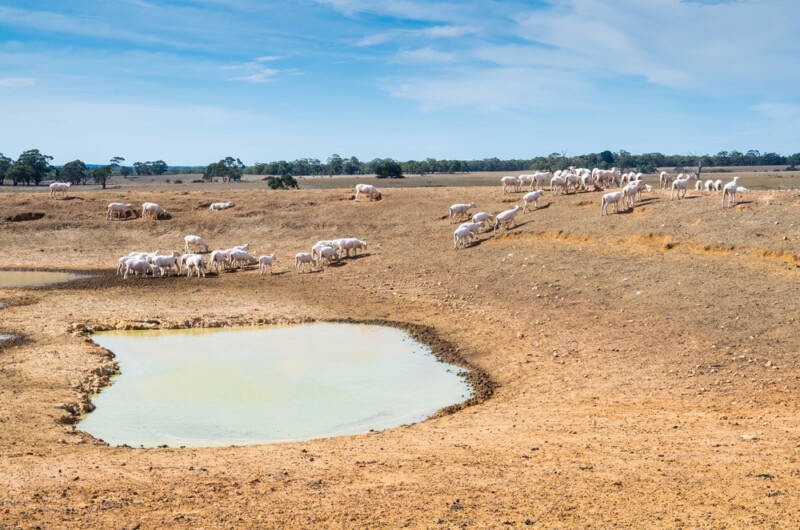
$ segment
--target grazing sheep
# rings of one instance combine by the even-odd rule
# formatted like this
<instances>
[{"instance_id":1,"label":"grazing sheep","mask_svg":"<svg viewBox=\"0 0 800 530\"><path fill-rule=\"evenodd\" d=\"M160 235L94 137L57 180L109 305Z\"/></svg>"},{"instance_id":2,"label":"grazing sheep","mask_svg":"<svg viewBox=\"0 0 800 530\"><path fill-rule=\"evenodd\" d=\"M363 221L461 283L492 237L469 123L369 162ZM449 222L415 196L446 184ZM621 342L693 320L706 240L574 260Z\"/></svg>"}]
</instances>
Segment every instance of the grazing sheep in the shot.
<instances>
[{"instance_id":1,"label":"grazing sheep","mask_svg":"<svg viewBox=\"0 0 800 530\"><path fill-rule=\"evenodd\" d=\"M689 179L684 174L680 174L677 179L673 181L672 185L670 198L673 200L673 195L677 189L678 191L677 195L679 200L685 196L687 192Z\"/></svg>"},{"instance_id":2,"label":"grazing sheep","mask_svg":"<svg viewBox=\"0 0 800 530\"><path fill-rule=\"evenodd\" d=\"M165 216L168 212L159 205L155 203L145 202L142 206L142 220L145 220L148 216L152 216L154 220L158 220L159 216Z\"/></svg>"},{"instance_id":3,"label":"grazing sheep","mask_svg":"<svg viewBox=\"0 0 800 530\"><path fill-rule=\"evenodd\" d=\"M331 245L338 250L339 256L343 251L345 257L349 257L351 249L353 252L353 256L357 255L357 251L360 249L367 251L367 242L359 240L355 238L346 238L344 239L335 240L335 245Z\"/></svg>"},{"instance_id":4,"label":"grazing sheep","mask_svg":"<svg viewBox=\"0 0 800 530\"><path fill-rule=\"evenodd\" d=\"M520 180L513 176L504 176L501 180L501 184L503 193L506 194L507 192L507 188L512 188L515 193L519 191L521 185Z\"/></svg>"},{"instance_id":5,"label":"grazing sheep","mask_svg":"<svg viewBox=\"0 0 800 530\"><path fill-rule=\"evenodd\" d=\"M154 278L157 270L158 270L156 266L143 259L132 259L127 261L123 280L126 280L130 272L133 271L136 273L142 273L142 278L146 277L149 271Z\"/></svg>"},{"instance_id":6,"label":"grazing sheep","mask_svg":"<svg viewBox=\"0 0 800 530\"><path fill-rule=\"evenodd\" d=\"M495 220L494 227L495 234L498 226L504 227L507 230L511 228L512 222L514 226L516 226L515 217L517 213L523 209L523 208L519 206L515 206L513 209L505 211L497 215Z\"/></svg>"},{"instance_id":7,"label":"grazing sheep","mask_svg":"<svg viewBox=\"0 0 800 530\"><path fill-rule=\"evenodd\" d=\"M710 179L705 182L705 191L709 192L714 191L714 181Z\"/></svg>"},{"instance_id":8,"label":"grazing sheep","mask_svg":"<svg viewBox=\"0 0 800 530\"><path fill-rule=\"evenodd\" d=\"M593 169L592 174L593 178L595 182L603 186L609 186L612 184L619 182L620 172L615 166L609 170L604 170L596 168Z\"/></svg>"},{"instance_id":9,"label":"grazing sheep","mask_svg":"<svg viewBox=\"0 0 800 530\"><path fill-rule=\"evenodd\" d=\"M639 192L639 185L636 181L631 183L627 184L623 187L622 191L624 206L626 210L634 206L636 196Z\"/></svg>"},{"instance_id":10,"label":"grazing sheep","mask_svg":"<svg viewBox=\"0 0 800 530\"><path fill-rule=\"evenodd\" d=\"M490 223L495 220L493 216L485 212L480 212L472 216L472 223L481 223L481 229L485 223ZM479 231L480 233L480 228Z\"/></svg>"},{"instance_id":11,"label":"grazing sheep","mask_svg":"<svg viewBox=\"0 0 800 530\"><path fill-rule=\"evenodd\" d=\"M275 255L274 253L270 255L264 255L260 256L258 261L259 265L260 274L262 275L266 274L267 267L271 275L273 273L272 269L272 265L275 259Z\"/></svg>"},{"instance_id":12,"label":"grazing sheep","mask_svg":"<svg viewBox=\"0 0 800 530\"><path fill-rule=\"evenodd\" d=\"M185 252L188 253L190 252L189 245L191 244L196 253L198 246L203 246L203 252L208 252L208 244L205 243L203 239L198 236L192 235L188 235L184 237L185 243Z\"/></svg>"},{"instance_id":13,"label":"grazing sheep","mask_svg":"<svg viewBox=\"0 0 800 530\"><path fill-rule=\"evenodd\" d=\"M321 261L321 250L324 248L333 248L336 246L338 246L337 243L343 240L337 240L337 242L329 242L327 241L319 242L312 247L311 252L312 259L313 263L317 263Z\"/></svg>"},{"instance_id":14,"label":"grazing sheep","mask_svg":"<svg viewBox=\"0 0 800 530\"><path fill-rule=\"evenodd\" d=\"M564 187L565 181L560 175L556 175L551 178L550 184L550 189L553 196L557 195L559 191L561 191Z\"/></svg>"},{"instance_id":15,"label":"grazing sheep","mask_svg":"<svg viewBox=\"0 0 800 530\"><path fill-rule=\"evenodd\" d=\"M468 211L471 208L476 208L475 203L471 203L467 204L454 204L450 207L449 220L450 223L457 222L461 216L469 218Z\"/></svg>"},{"instance_id":16,"label":"grazing sheep","mask_svg":"<svg viewBox=\"0 0 800 530\"><path fill-rule=\"evenodd\" d=\"M106 218L110 220L113 218L114 214L121 218L126 218L129 211L133 217L134 215L133 209L131 204L115 203L110 203L107 208L107 213Z\"/></svg>"},{"instance_id":17,"label":"grazing sheep","mask_svg":"<svg viewBox=\"0 0 800 530\"><path fill-rule=\"evenodd\" d=\"M590 186L593 185L593 181L592 177L590 173L585 173L582 175L580 175L580 179L581 187L585 190L589 190Z\"/></svg>"},{"instance_id":18,"label":"grazing sheep","mask_svg":"<svg viewBox=\"0 0 800 530\"><path fill-rule=\"evenodd\" d=\"M226 264L226 259L224 251L216 250L210 253L208 267L209 272L212 272L215 267L218 275L221 269L224 269Z\"/></svg>"},{"instance_id":19,"label":"grazing sheep","mask_svg":"<svg viewBox=\"0 0 800 530\"><path fill-rule=\"evenodd\" d=\"M334 259L338 261L340 259L340 255L339 251L329 246L324 246L318 250L318 264L320 268L322 268L326 259L329 265Z\"/></svg>"},{"instance_id":20,"label":"grazing sheep","mask_svg":"<svg viewBox=\"0 0 800 530\"><path fill-rule=\"evenodd\" d=\"M360 194L367 194L371 203L373 198L377 200L382 198L381 192L378 189L371 185L365 184L359 184L355 186L356 192L355 196L355 200L358 201Z\"/></svg>"},{"instance_id":21,"label":"grazing sheep","mask_svg":"<svg viewBox=\"0 0 800 530\"><path fill-rule=\"evenodd\" d=\"M543 190L537 190L528 193L523 196L524 204L523 209L523 213L528 209L529 203L533 202L535 208L538 208L538 199L543 195Z\"/></svg>"},{"instance_id":22,"label":"grazing sheep","mask_svg":"<svg viewBox=\"0 0 800 530\"><path fill-rule=\"evenodd\" d=\"M663 170L660 174L660 181L661 189L664 189L671 184L672 179L671 175L667 172Z\"/></svg>"},{"instance_id":23,"label":"grazing sheep","mask_svg":"<svg viewBox=\"0 0 800 530\"><path fill-rule=\"evenodd\" d=\"M234 249L228 256L232 268L241 267L250 264L257 263L257 258L247 252L242 250L238 250Z\"/></svg>"},{"instance_id":24,"label":"grazing sheep","mask_svg":"<svg viewBox=\"0 0 800 530\"><path fill-rule=\"evenodd\" d=\"M517 177L519 182L520 188L525 185L527 185L532 186L535 179L534 180L534 175L530 174L526 174L528 175L520 175Z\"/></svg>"},{"instance_id":25,"label":"grazing sheep","mask_svg":"<svg viewBox=\"0 0 800 530\"><path fill-rule=\"evenodd\" d=\"M717 179L719 180L714 181L714 185L715 191L722 191L723 189L723 182L721 179Z\"/></svg>"},{"instance_id":26,"label":"grazing sheep","mask_svg":"<svg viewBox=\"0 0 800 530\"><path fill-rule=\"evenodd\" d=\"M295 266L297 273L300 273L303 268L304 270L307 263L310 270L313 263L313 259L311 253L297 253L295 259Z\"/></svg>"},{"instance_id":27,"label":"grazing sheep","mask_svg":"<svg viewBox=\"0 0 800 530\"><path fill-rule=\"evenodd\" d=\"M473 237L473 232L469 229L465 227L459 227L454 232L454 247L456 251L460 243L465 249Z\"/></svg>"},{"instance_id":28,"label":"grazing sheep","mask_svg":"<svg viewBox=\"0 0 800 530\"><path fill-rule=\"evenodd\" d=\"M179 268L179 262L180 254L174 250L170 255L163 255L153 256L148 259L149 262L158 267L159 275L163 277L165 268L170 277L172 274L172 267L174 266L177 272Z\"/></svg>"},{"instance_id":29,"label":"grazing sheep","mask_svg":"<svg viewBox=\"0 0 800 530\"><path fill-rule=\"evenodd\" d=\"M233 249L247 251L249 248L249 243L247 243L243 245L234 246Z\"/></svg>"},{"instance_id":30,"label":"grazing sheep","mask_svg":"<svg viewBox=\"0 0 800 530\"><path fill-rule=\"evenodd\" d=\"M722 207L725 208L725 204L726 196L728 199L728 208L732 207L735 204L738 185L738 176L733 178L733 181L726 184L723 189L722 202Z\"/></svg>"},{"instance_id":31,"label":"grazing sheep","mask_svg":"<svg viewBox=\"0 0 800 530\"><path fill-rule=\"evenodd\" d=\"M704 184L702 180L697 180L695 187L696 191L702 191L704 188Z\"/></svg>"},{"instance_id":32,"label":"grazing sheep","mask_svg":"<svg viewBox=\"0 0 800 530\"><path fill-rule=\"evenodd\" d=\"M549 172L536 172L534 176L535 185L536 189L543 189L545 183L549 175ZM530 191L533 191L534 183L532 183L531 186Z\"/></svg>"},{"instance_id":33,"label":"grazing sheep","mask_svg":"<svg viewBox=\"0 0 800 530\"><path fill-rule=\"evenodd\" d=\"M232 202L215 202L217 203L212 203L209 208L212 211L218 211L223 210L234 207L236 205Z\"/></svg>"},{"instance_id":34,"label":"grazing sheep","mask_svg":"<svg viewBox=\"0 0 800 530\"><path fill-rule=\"evenodd\" d=\"M461 228L467 228L473 234L473 238L478 236L480 229L483 225L483 223L477 222L465 222L458 227Z\"/></svg>"},{"instance_id":35,"label":"grazing sheep","mask_svg":"<svg viewBox=\"0 0 800 530\"><path fill-rule=\"evenodd\" d=\"M576 193L580 182L580 180L578 176L569 171L564 171L561 176L564 180L567 194L572 187Z\"/></svg>"},{"instance_id":36,"label":"grazing sheep","mask_svg":"<svg viewBox=\"0 0 800 530\"><path fill-rule=\"evenodd\" d=\"M614 206L614 211L618 213L619 211L619 203L622 198L622 192L610 192L602 196L601 203L601 215L608 215L608 206L612 203Z\"/></svg>"},{"instance_id":37,"label":"grazing sheep","mask_svg":"<svg viewBox=\"0 0 800 530\"><path fill-rule=\"evenodd\" d=\"M72 183L53 182L55 183L50 184L49 188L50 190L49 194L49 198L56 199L56 192L61 192L62 198L66 198L68 191Z\"/></svg>"},{"instance_id":38,"label":"grazing sheep","mask_svg":"<svg viewBox=\"0 0 800 530\"><path fill-rule=\"evenodd\" d=\"M205 270L206 266L203 257L197 254L190 254L189 256L185 255L181 257L182 262L185 262L187 269L187 277L191 276L193 271L196 272L197 277L205 277Z\"/></svg>"}]
</instances>

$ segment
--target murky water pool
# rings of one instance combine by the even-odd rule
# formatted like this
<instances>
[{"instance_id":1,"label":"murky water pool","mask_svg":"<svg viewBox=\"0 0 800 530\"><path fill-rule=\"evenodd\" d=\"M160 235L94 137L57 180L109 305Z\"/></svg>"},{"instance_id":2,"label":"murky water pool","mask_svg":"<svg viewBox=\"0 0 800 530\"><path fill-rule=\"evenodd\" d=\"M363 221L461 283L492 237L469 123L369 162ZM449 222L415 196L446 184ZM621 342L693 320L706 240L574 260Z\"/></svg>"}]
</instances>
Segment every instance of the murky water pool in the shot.
<instances>
[{"instance_id":1,"label":"murky water pool","mask_svg":"<svg viewBox=\"0 0 800 530\"><path fill-rule=\"evenodd\" d=\"M5 287L34 287L66 282L83 277L79 274L66 272L38 271L2 270L0 273L0 288Z\"/></svg>"},{"instance_id":2,"label":"murky water pool","mask_svg":"<svg viewBox=\"0 0 800 530\"><path fill-rule=\"evenodd\" d=\"M219 446L307 440L384 429L421 421L440 409L473 396L458 367L438 362L428 348L398 329L376 326L325 323L275 328L205 329L111 332L94 334L93 341L115 353L122 373L93 400L97 408L77 426L112 445L153 446Z\"/></svg>"}]
</instances>

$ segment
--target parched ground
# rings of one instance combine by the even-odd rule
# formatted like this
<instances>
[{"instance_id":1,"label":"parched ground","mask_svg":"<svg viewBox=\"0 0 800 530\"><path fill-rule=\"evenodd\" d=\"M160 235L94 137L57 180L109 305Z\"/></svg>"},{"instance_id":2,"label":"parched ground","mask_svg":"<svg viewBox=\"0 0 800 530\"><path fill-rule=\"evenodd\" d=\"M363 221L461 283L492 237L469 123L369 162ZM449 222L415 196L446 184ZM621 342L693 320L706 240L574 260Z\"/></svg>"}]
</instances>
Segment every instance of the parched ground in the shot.
<instances>
[{"instance_id":1,"label":"parched ground","mask_svg":"<svg viewBox=\"0 0 800 530\"><path fill-rule=\"evenodd\" d=\"M21 337L0 347L0 528L107 528L396 527L489 527L530 525L548 527L796 527L800 521L800 428L798 424L800 260L794 255L800 236L800 205L796 192L752 192L730 211L720 208L720 194L689 193L687 200L669 201L669 193L653 192L632 212L600 218L599 192L544 198L540 209L519 216L516 229L482 235L472 247L454 252L447 210L451 203L472 201L491 214L510 207L522 195L503 196L496 187L387 189L383 201L354 203L346 190L83 191L71 200L51 201L42 193L0 194L0 219L23 212L45 212L43 220L0 223L0 267L83 270L95 274L89 279L45 289L1 289L0 331ZM492 397L476 405L414 425L370 434L277 445L200 449L136 449L109 446L59 421L65 411L55 406L81 402L80 384L101 376L110 362L95 346L69 331L75 324L140 320L182 322L193 318L224 321L247 319L381 319L429 326L497 384ZM120 279L113 274L118 256L133 250L181 250L184 234L199 234L216 249L249 242L257 253L277 253L277 274L261 278L256 270L204 278ZM293 255L321 239L352 236L369 241L367 254L311 275L291 272ZM157 201L173 215L166 221L105 221L106 203ZM235 209L213 213L198 206L213 200L233 200Z\"/></svg>"}]
</instances>

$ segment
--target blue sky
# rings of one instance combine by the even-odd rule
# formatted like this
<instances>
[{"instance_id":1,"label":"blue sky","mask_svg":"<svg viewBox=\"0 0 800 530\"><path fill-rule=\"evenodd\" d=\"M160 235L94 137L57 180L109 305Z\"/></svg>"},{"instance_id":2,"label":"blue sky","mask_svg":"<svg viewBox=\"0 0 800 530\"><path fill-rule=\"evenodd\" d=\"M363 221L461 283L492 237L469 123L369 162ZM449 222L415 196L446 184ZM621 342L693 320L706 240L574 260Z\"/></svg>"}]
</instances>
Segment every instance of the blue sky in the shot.
<instances>
[{"instance_id":1,"label":"blue sky","mask_svg":"<svg viewBox=\"0 0 800 530\"><path fill-rule=\"evenodd\" d=\"M271 2L248 0L184 0L0 1L0 151L13 158L25 149L38 148L62 164L76 158L99 164L118 154L129 161L162 159L173 165L205 164L233 154L247 163L304 157L326 158L333 153L361 158L525 158L557 152L572 154L624 149L632 152L697 153L754 149L790 154L800 152L800 2L793 0L573 0L530 1L306 0Z\"/></svg>"}]
</instances>

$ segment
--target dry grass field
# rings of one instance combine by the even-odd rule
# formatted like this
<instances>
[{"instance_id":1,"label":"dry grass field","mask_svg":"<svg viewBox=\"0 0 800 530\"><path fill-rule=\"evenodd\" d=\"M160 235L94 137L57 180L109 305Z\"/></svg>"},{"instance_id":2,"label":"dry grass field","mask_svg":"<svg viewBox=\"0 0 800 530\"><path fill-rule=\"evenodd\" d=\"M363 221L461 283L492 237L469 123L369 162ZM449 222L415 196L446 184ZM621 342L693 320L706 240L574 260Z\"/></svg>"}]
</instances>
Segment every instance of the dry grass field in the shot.
<instances>
[{"instance_id":1,"label":"dry grass field","mask_svg":"<svg viewBox=\"0 0 800 530\"><path fill-rule=\"evenodd\" d=\"M689 192L685 200L670 201L669 192L650 192L634 210L600 218L599 191L544 198L538 210L519 216L516 228L484 234L468 249L454 251L448 205L472 201L490 214L512 207L522 195L502 196L495 175L435 176L378 184L430 186L388 189L378 203L348 201L353 178L302 179L300 191L268 191L262 182L235 184L139 184L106 191L76 189L69 200L49 200L43 192L0 193L0 267L86 271L91 278L43 289L0 289L0 332L18 336L0 347L0 528L108 528L443 527L611 527L686 528L797 527L800 522L799 310L800 290L800 195L787 189L743 193L735 208L722 210L720 193ZM274 445L200 449L137 449L109 446L64 423L72 420L58 404L75 408L113 362L78 331L81 326L183 325L303 320L382 320L426 327L422 335L487 376L495 391L475 404L413 425L361 435ZM255 254L277 253L275 275L260 277L257 269L198 278L121 279L113 274L119 256L134 250L181 250L185 234L199 234L215 249L250 242ZM292 257L321 239L354 236L369 241L368 253L315 273L298 275L292 269ZM173 217L163 221L105 221L105 205L113 201L161 203ZM747 187L797 185L799 173L747 174L740 182ZM199 206L214 200L232 200L236 208L214 213ZM46 213L36 221L8 222L5 217L27 212Z\"/></svg>"}]
</instances>

